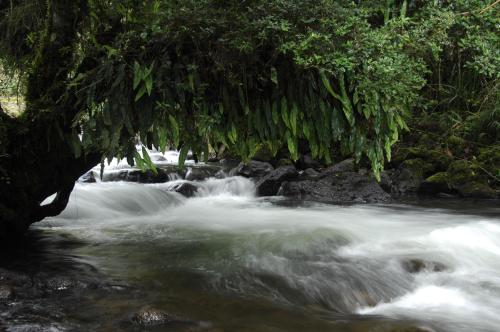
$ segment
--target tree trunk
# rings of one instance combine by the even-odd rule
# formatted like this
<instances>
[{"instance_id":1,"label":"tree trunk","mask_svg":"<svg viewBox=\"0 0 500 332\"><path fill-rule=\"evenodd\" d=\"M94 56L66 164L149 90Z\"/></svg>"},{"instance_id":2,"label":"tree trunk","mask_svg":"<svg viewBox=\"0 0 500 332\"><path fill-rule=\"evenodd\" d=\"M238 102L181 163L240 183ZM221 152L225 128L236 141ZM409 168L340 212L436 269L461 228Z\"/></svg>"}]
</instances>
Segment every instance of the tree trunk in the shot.
<instances>
[{"instance_id":1,"label":"tree trunk","mask_svg":"<svg viewBox=\"0 0 500 332\"><path fill-rule=\"evenodd\" d=\"M100 152L88 153L77 158L71 147L73 119L79 110L74 108L75 102L67 86L69 75L74 65L74 44L80 24L86 13L86 1L51 0L47 2L47 10L46 27L39 46L33 67L28 76L26 101L28 109L18 118L11 118L0 109L0 238L9 238L14 234L22 234L33 223L62 212L66 206L71 192L78 177L97 164L101 158ZM56 194L54 201L42 207L41 203L52 194Z\"/></svg>"}]
</instances>

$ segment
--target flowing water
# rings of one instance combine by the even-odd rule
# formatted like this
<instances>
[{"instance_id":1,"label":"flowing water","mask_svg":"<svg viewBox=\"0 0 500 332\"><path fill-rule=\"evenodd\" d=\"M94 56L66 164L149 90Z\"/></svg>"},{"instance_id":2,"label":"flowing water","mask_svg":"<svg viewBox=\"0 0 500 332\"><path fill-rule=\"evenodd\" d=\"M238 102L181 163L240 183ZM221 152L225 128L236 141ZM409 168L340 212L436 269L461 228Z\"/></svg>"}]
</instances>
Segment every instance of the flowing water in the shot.
<instances>
[{"instance_id":1,"label":"flowing water","mask_svg":"<svg viewBox=\"0 0 500 332\"><path fill-rule=\"evenodd\" d=\"M36 227L49 241L64 238L78 244L64 250L77 259L89 263L106 276L127 285L129 290L119 296L102 293L67 314L83 330L111 331L131 328L119 323L144 306L157 308L176 315L206 322L207 331L386 331L403 326L418 326L434 331L492 332L500 330L500 212L498 206L479 206L440 208L411 205L374 206L370 205L339 206L291 202L278 198L256 198L252 181L239 177L224 178L195 183L200 189L196 197L186 198L168 190L175 181L162 184L107 183L77 184L67 209L57 218L48 219Z\"/></svg>"}]
</instances>

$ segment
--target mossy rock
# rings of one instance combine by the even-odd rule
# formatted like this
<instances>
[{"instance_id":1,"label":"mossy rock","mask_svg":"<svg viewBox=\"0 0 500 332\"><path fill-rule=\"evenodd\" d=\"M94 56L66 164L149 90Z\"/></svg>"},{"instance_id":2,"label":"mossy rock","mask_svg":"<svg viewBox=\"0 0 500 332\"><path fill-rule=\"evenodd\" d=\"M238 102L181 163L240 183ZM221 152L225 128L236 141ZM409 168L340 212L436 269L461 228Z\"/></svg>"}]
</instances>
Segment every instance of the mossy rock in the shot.
<instances>
[{"instance_id":1,"label":"mossy rock","mask_svg":"<svg viewBox=\"0 0 500 332\"><path fill-rule=\"evenodd\" d=\"M431 173L438 171L445 171L448 167L452 160L451 156L440 150L435 150L429 149L425 147L413 147L409 148L402 148L397 151L394 155L392 163L397 166L401 165L403 163L408 160L415 159L421 159L427 163L434 167L427 167L427 171Z\"/></svg>"},{"instance_id":2,"label":"mossy rock","mask_svg":"<svg viewBox=\"0 0 500 332\"><path fill-rule=\"evenodd\" d=\"M465 160L459 160L450 164L447 171L449 176L448 178L450 185L455 186L459 186L472 181L480 181L482 176L479 172L477 165L474 164Z\"/></svg>"},{"instance_id":3,"label":"mossy rock","mask_svg":"<svg viewBox=\"0 0 500 332\"><path fill-rule=\"evenodd\" d=\"M425 161L424 159L420 158L413 158L415 159L411 159L405 160L402 164L402 168L404 168L410 170L411 172L419 177L423 178L428 174L432 174L435 169L435 166L431 163Z\"/></svg>"},{"instance_id":4,"label":"mossy rock","mask_svg":"<svg viewBox=\"0 0 500 332\"><path fill-rule=\"evenodd\" d=\"M457 136L453 135L448 137L446 141L448 149L452 152L452 154L456 156L460 156L464 154L467 144L465 140Z\"/></svg>"},{"instance_id":5,"label":"mossy rock","mask_svg":"<svg viewBox=\"0 0 500 332\"><path fill-rule=\"evenodd\" d=\"M480 149L479 153L478 160L485 169L488 170L491 174L500 178L500 145L489 147Z\"/></svg>"},{"instance_id":6,"label":"mossy rock","mask_svg":"<svg viewBox=\"0 0 500 332\"><path fill-rule=\"evenodd\" d=\"M480 169L478 164L469 162L465 160L460 160L452 163L448 169L448 182L449 186L458 192L462 197L471 198L478 198L493 199L498 197L498 192L493 189L488 183L488 179Z\"/></svg>"},{"instance_id":7,"label":"mossy rock","mask_svg":"<svg viewBox=\"0 0 500 332\"><path fill-rule=\"evenodd\" d=\"M447 172L439 172L424 180L421 185L419 189L419 194L430 195L441 193L452 193L452 189L449 184L449 176Z\"/></svg>"},{"instance_id":8,"label":"mossy rock","mask_svg":"<svg viewBox=\"0 0 500 332\"><path fill-rule=\"evenodd\" d=\"M498 198L498 192L491 188L488 184L476 181L470 181L465 184L460 186L461 187L456 188L459 193L462 197L469 198L492 199Z\"/></svg>"},{"instance_id":9,"label":"mossy rock","mask_svg":"<svg viewBox=\"0 0 500 332\"><path fill-rule=\"evenodd\" d=\"M280 167L285 166L294 165L294 163L289 159L284 158L280 159L276 164L276 167Z\"/></svg>"}]
</instances>

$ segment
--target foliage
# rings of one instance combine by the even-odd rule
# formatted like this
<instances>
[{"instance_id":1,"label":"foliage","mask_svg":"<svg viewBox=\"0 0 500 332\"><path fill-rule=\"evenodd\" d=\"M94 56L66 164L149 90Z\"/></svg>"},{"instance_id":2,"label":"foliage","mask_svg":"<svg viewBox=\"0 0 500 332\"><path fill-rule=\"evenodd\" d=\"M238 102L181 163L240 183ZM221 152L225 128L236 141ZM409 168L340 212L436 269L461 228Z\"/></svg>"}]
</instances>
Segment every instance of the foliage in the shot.
<instances>
[{"instance_id":1,"label":"foliage","mask_svg":"<svg viewBox=\"0 0 500 332\"><path fill-rule=\"evenodd\" d=\"M209 149L224 144L245 158L251 158L261 144L267 144L274 153L286 145L293 159L299 156L298 140L307 140L314 158L328 162L347 155L369 159L376 176L383 168L384 160L390 159L392 146L407 127L406 123L415 108L423 112L444 112L452 108L466 110L460 119L470 127L471 134L498 138L499 15L497 6L484 11L490 2L481 0L427 1L255 0L109 1L90 0L86 9L86 21L79 29L76 50L68 54L68 74L65 93L57 103L77 106L80 110L66 135L76 157L98 151L106 158L124 157L141 167L152 167L146 153L137 154L135 136L147 147L181 147L181 157L190 149L207 158ZM0 50L7 65L29 73L37 65L33 50L44 42L43 20L46 2L16 0L14 8L3 8L4 18L0 23L4 33L0 33Z\"/></svg>"}]
</instances>

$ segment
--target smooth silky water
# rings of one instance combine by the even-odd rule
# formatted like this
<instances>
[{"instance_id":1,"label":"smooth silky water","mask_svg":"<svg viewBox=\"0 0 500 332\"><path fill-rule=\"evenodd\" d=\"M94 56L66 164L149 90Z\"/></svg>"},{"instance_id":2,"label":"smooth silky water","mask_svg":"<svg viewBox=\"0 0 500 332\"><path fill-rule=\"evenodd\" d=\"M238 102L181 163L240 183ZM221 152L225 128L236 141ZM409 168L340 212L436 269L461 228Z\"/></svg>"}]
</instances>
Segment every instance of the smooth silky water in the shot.
<instances>
[{"instance_id":1,"label":"smooth silky water","mask_svg":"<svg viewBox=\"0 0 500 332\"><path fill-rule=\"evenodd\" d=\"M77 184L65 211L58 218L50 218L35 227L44 234L45 242L65 240L76 244L59 250L91 265L108 277L128 287L119 295L106 292L88 298L66 314L83 329L106 331L134 329L121 323L143 307L152 307L182 317L207 322L201 325L208 331L385 331L404 326L420 326L436 331L465 332L500 331L500 211L498 206L476 206L471 203L467 209L425 207L412 205L375 206L371 205L343 206L290 202L280 198L255 198L253 182L239 176L195 183L200 187L197 198L186 198L167 189L176 181L162 184L107 183ZM440 264L441 269L423 268L410 272L404 265L412 261ZM161 327L156 330L176 331L176 328Z\"/></svg>"}]
</instances>

